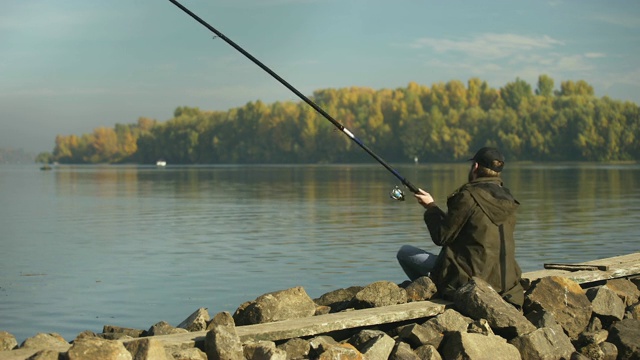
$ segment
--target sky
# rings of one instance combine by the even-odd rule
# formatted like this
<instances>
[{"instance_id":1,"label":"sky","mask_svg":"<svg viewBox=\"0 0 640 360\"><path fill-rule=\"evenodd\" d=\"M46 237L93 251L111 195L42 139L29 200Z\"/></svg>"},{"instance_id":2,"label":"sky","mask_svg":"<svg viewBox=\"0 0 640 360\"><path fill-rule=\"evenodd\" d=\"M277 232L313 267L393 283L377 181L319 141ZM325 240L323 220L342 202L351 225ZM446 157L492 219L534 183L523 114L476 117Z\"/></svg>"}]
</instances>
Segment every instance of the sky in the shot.
<instances>
[{"instance_id":1,"label":"sky","mask_svg":"<svg viewBox=\"0 0 640 360\"><path fill-rule=\"evenodd\" d=\"M356 86L377 89L406 87L410 81L427 86L452 80L466 82L475 76L497 89L520 77L535 89L539 74L550 75L558 89L562 80L584 80L593 86L597 95L640 104L640 2L615 0L536 1L334 0L180 0L180 2L308 97L314 90ZM53 150L56 135L93 133L94 128L136 123L139 116L164 121L170 119L178 105L224 111L258 100L268 103L300 99L261 68L167 0L120 0L98 1L76 0L0 0L0 148L22 149L35 153Z\"/></svg>"}]
</instances>

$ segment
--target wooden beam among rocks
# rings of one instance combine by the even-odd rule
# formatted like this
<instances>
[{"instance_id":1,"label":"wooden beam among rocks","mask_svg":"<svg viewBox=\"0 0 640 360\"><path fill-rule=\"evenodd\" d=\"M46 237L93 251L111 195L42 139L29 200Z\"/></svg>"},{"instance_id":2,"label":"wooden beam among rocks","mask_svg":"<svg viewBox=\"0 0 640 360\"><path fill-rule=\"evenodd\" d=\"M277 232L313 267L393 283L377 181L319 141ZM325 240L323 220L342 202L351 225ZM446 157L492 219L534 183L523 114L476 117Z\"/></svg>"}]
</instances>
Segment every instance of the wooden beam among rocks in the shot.
<instances>
[{"instance_id":1,"label":"wooden beam among rocks","mask_svg":"<svg viewBox=\"0 0 640 360\"><path fill-rule=\"evenodd\" d=\"M626 255L596 260L575 264L551 264L551 268L547 269L530 272L523 274L523 279L529 283L539 278L550 276L560 276L568 278L586 287L592 284L601 282L612 279L636 276L640 276L640 252Z\"/></svg>"},{"instance_id":2,"label":"wooden beam among rocks","mask_svg":"<svg viewBox=\"0 0 640 360\"><path fill-rule=\"evenodd\" d=\"M273 341L314 335L355 328L385 324L431 317L441 313L452 303L441 300L433 300L394 305L376 308L340 312L303 318L260 324L241 326L235 328L242 342L248 341L267 340ZM167 348L188 348L196 346L201 347L206 336L206 331L201 331L181 334L154 336L153 339L161 342ZM122 342L136 341L138 339L127 339Z\"/></svg>"}]
</instances>

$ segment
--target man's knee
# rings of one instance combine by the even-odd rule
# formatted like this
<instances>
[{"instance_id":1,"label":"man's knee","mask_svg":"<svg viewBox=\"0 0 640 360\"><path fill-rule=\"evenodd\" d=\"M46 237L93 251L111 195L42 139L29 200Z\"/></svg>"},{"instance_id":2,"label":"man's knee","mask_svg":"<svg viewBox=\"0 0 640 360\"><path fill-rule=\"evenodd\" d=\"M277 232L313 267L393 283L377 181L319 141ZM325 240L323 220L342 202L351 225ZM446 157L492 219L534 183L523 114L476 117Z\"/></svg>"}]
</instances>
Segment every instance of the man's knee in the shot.
<instances>
[{"instance_id":1,"label":"man's knee","mask_svg":"<svg viewBox=\"0 0 640 360\"><path fill-rule=\"evenodd\" d=\"M398 251L396 255L397 261L401 262L406 259L413 254L415 254L415 250L416 248L410 245L403 245Z\"/></svg>"}]
</instances>

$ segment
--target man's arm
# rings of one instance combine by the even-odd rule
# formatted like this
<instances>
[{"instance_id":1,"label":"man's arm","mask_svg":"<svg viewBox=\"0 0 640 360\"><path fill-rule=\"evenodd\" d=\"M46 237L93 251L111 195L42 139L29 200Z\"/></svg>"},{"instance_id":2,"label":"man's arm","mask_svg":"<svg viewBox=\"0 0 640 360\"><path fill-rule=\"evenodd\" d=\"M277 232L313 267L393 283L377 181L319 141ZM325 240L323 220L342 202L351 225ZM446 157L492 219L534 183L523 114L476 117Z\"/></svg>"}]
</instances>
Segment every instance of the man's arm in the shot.
<instances>
[{"instance_id":1,"label":"man's arm","mask_svg":"<svg viewBox=\"0 0 640 360\"><path fill-rule=\"evenodd\" d=\"M471 214L473 207L474 201L468 191L459 191L448 199L447 205L448 209L447 214L434 203L431 203L426 206L426 210L424 214L424 220L429 230L433 242L437 245L442 246L450 243L454 241L467 221Z\"/></svg>"}]
</instances>

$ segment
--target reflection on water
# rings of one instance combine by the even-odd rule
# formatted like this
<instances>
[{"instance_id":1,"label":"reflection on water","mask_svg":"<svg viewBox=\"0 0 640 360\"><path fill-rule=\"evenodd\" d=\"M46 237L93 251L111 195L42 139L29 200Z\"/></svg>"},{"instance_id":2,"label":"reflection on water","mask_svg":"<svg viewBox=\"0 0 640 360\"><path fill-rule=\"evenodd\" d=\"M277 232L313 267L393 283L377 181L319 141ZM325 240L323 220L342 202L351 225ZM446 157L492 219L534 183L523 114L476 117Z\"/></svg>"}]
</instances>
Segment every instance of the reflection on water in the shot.
<instances>
[{"instance_id":1,"label":"reflection on water","mask_svg":"<svg viewBox=\"0 0 640 360\"><path fill-rule=\"evenodd\" d=\"M0 224L3 250L0 254L0 329L12 332L20 341L39 332L58 332L70 341L82 330L100 331L107 324L146 329L162 319L176 325L199 307L207 307L210 313L233 311L242 303L264 293L300 285L313 297L341 287L367 284L378 280L403 281L404 277L395 260L395 251L403 244L411 244L438 251L431 243L422 220L422 211L409 193L405 202L392 201L387 194L399 181L378 165L341 166L215 166L205 167L61 166L47 173L27 166L0 166ZM561 164L510 164L504 174L504 181L521 203L516 234L518 259L524 271L540 269L545 262L578 262L639 251L637 225L640 219L640 165ZM445 204L447 195L466 180L468 164L440 164L397 167L400 173L417 186L429 190L440 204Z\"/></svg>"}]
</instances>

